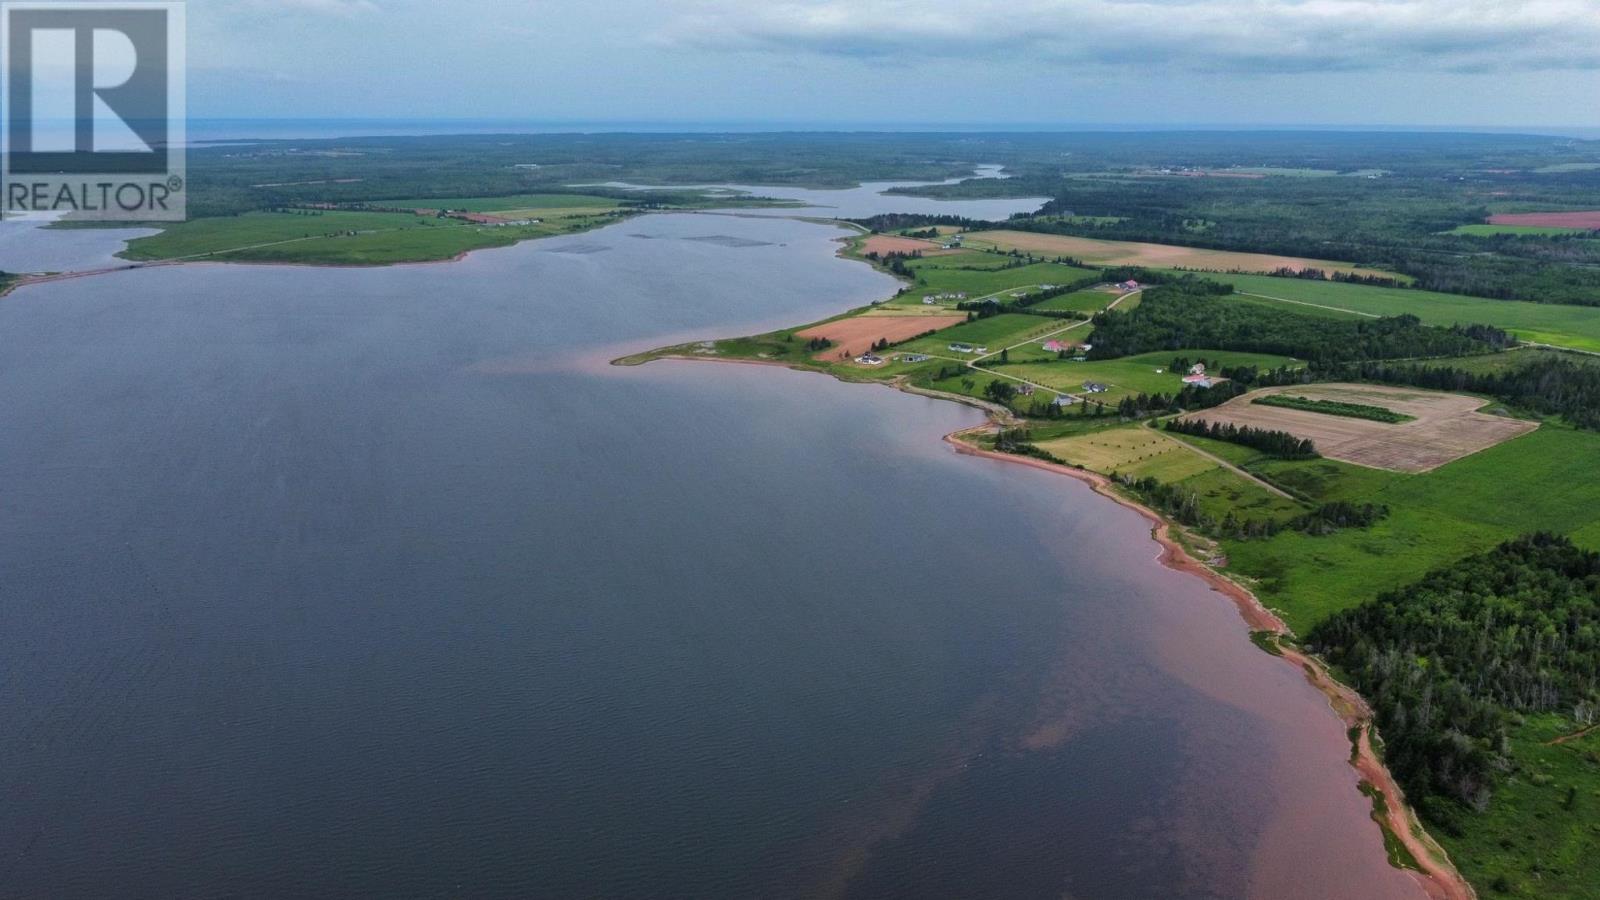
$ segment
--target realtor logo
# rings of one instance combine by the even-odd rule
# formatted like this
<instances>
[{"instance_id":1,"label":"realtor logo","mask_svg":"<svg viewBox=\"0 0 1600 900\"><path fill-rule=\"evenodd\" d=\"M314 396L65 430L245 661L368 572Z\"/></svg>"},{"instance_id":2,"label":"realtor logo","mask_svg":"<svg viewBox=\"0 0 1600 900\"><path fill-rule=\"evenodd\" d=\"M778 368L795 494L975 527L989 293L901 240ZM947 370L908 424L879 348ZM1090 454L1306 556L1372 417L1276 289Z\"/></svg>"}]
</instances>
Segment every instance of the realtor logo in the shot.
<instances>
[{"instance_id":1,"label":"realtor logo","mask_svg":"<svg viewBox=\"0 0 1600 900\"><path fill-rule=\"evenodd\" d=\"M34 214L103 221L171 221L185 218L186 192L184 161L184 4L175 0L127 0L123 2L77 2L73 0L5 0L0 3L0 51L6 86L0 92L0 177L5 215Z\"/></svg>"}]
</instances>

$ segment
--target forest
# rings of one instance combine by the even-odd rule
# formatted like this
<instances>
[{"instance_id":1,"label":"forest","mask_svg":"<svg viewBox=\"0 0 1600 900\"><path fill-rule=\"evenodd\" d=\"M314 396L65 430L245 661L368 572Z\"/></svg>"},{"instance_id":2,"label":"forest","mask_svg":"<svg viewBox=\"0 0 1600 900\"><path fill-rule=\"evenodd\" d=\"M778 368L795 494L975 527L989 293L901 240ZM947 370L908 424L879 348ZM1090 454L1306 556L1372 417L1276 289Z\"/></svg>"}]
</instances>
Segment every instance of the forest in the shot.
<instances>
[{"instance_id":1,"label":"forest","mask_svg":"<svg viewBox=\"0 0 1600 900\"><path fill-rule=\"evenodd\" d=\"M1521 714L1557 713L1585 726L1600 717L1600 554L1581 549L1562 536L1535 533L1506 543L1491 551L1433 572L1415 584L1329 618L1310 632L1306 642L1347 676L1372 703L1385 742L1388 765L1430 822L1448 830L1458 827L1459 815L1486 810L1498 781L1517 767L1509 752L1508 729Z\"/></svg>"}]
</instances>

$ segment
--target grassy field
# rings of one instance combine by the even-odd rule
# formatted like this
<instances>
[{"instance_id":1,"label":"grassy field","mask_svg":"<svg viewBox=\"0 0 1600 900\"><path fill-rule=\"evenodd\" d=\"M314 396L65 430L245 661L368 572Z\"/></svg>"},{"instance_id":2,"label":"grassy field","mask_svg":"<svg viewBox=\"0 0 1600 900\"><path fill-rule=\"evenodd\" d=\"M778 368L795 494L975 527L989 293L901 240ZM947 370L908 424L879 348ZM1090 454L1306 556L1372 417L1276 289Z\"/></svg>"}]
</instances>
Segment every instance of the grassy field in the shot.
<instances>
[{"instance_id":1,"label":"grassy field","mask_svg":"<svg viewBox=\"0 0 1600 900\"><path fill-rule=\"evenodd\" d=\"M1036 440L1036 445L1066 462L1107 475L1118 474L1137 478L1152 477L1164 483L1179 485L1196 493L1201 511L1220 519L1230 511L1262 517L1281 517L1303 512L1303 506L1278 496L1259 485L1230 471L1162 432L1139 425L1128 425L1059 438Z\"/></svg>"},{"instance_id":2,"label":"grassy field","mask_svg":"<svg viewBox=\"0 0 1600 900\"><path fill-rule=\"evenodd\" d=\"M1000 371L1055 389L1080 394L1085 382L1100 382L1112 388L1108 393L1097 395L1098 399L1113 403L1126 396L1139 394L1174 393L1182 389L1184 372L1174 373L1169 367L1177 355L1193 359L1204 358L1226 367L1252 365L1267 369L1296 364L1296 360L1274 355L1204 350L1161 352L1101 361L1077 362L1057 360L1018 363L1000 367ZM1017 358L1037 358L1038 353Z\"/></svg>"},{"instance_id":3,"label":"grassy field","mask_svg":"<svg viewBox=\"0 0 1600 900\"><path fill-rule=\"evenodd\" d=\"M1297 301L1296 309L1315 314L1319 305L1351 312L1387 316L1410 313L1430 324L1445 325L1477 323L1490 324L1511 330L1524 340L1600 352L1600 308L1487 299L1400 288L1389 288L1249 275L1229 275L1224 278L1242 292Z\"/></svg>"},{"instance_id":4,"label":"grassy field","mask_svg":"<svg viewBox=\"0 0 1600 900\"><path fill-rule=\"evenodd\" d=\"M1255 460L1244 463L1249 471L1317 502L1338 500L1387 504L1392 515L1369 529L1354 529L1319 538L1289 531L1264 541L1227 541L1231 572L1253 583L1264 601L1283 612L1291 627L1302 632L1326 616L1412 582L1434 568L1488 550L1500 542L1530 531L1547 530L1568 534L1594 548L1597 537L1594 510L1600 507L1600 483L1590 476L1593 460L1600 457L1600 435L1550 423L1534 432L1421 475L1384 472L1325 459L1300 462Z\"/></svg>"},{"instance_id":5,"label":"grassy field","mask_svg":"<svg viewBox=\"0 0 1600 900\"><path fill-rule=\"evenodd\" d=\"M1091 289L1075 292L1046 300L1036 304L1029 308L1041 311L1075 311L1091 314L1102 310L1121 296L1119 292ZM1119 304L1119 309L1126 307L1131 308L1131 304Z\"/></svg>"},{"instance_id":6,"label":"grassy field","mask_svg":"<svg viewBox=\"0 0 1600 900\"><path fill-rule=\"evenodd\" d=\"M1002 348L1064 327L1073 323L1060 320L1019 314L1002 314L949 328L931 337L915 340L896 348L897 350L952 355L948 345L953 342L962 342L978 347L986 347L997 354Z\"/></svg>"},{"instance_id":7,"label":"grassy field","mask_svg":"<svg viewBox=\"0 0 1600 900\"><path fill-rule=\"evenodd\" d=\"M1057 264L1039 264L999 269L955 267L944 262L957 257L935 257L916 261L911 264L915 279L912 290L897 298L898 302L920 302L926 295L950 292L965 292L972 301L997 293L1005 300L1008 292L1034 288L1046 284L1068 284L1094 275L1095 271Z\"/></svg>"}]
</instances>

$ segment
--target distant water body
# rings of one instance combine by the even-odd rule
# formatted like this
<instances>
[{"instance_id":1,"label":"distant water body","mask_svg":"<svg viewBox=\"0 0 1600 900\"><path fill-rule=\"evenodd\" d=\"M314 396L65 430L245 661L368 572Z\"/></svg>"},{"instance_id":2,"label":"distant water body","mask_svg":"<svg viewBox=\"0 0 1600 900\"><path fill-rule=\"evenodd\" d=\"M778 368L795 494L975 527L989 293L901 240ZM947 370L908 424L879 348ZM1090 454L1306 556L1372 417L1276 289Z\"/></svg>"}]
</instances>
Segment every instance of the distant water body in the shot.
<instances>
[{"instance_id":1,"label":"distant water body","mask_svg":"<svg viewBox=\"0 0 1600 900\"><path fill-rule=\"evenodd\" d=\"M147 269L23 288L0 308L0 897L1413 897L1413 880L1388 866L1337 720L1298 672L1252 647L1232 607L1198 581L1160 567L1144 521L1067 478L953 454L938 438L979 418L959 405L772 368L682 362L615 370L603 360L630 349L817 318L893 293L894 280L835 255L837 228L787 219L672 214L635 218L600 231L474 254L462 263L366 270L204 265Z\"/></svg>"}]
</instances>

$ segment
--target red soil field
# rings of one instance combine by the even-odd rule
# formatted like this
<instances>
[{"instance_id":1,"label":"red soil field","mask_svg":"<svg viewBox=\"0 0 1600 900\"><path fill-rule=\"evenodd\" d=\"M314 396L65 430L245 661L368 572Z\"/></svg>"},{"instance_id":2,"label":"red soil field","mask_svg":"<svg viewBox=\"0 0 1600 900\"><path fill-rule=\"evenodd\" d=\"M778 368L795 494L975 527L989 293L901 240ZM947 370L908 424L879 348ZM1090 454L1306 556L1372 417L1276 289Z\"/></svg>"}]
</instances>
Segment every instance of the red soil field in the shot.
<instances>
[{"instance_id":1,"label":"red soil field","mask_svg":"<svg viewBox=\"0 0 1600 900\"><path fill-rule=\"evenodd\" d=\"M1491 215L1488 220L1488 224L1589 229L1600 229L1600 209L1589 211L1533 213Z\"/></svg>"},{"instance_id":2,"label":"red soil field","mask_svg":"<svg viewBox=\"0 0 1600 900\"><path fill-rule=\"evenodd\" d=\"M834 342L835 346L814 356L818 360L834 360L842 358L853 358L869 351L873 343L884 338L892 343L907 340L929 332L966 322L965 314L950 316L908 315L904 316L858 316L809 328L795 333L800 338L822 337Z\"/></svg>"}]
</instances>

